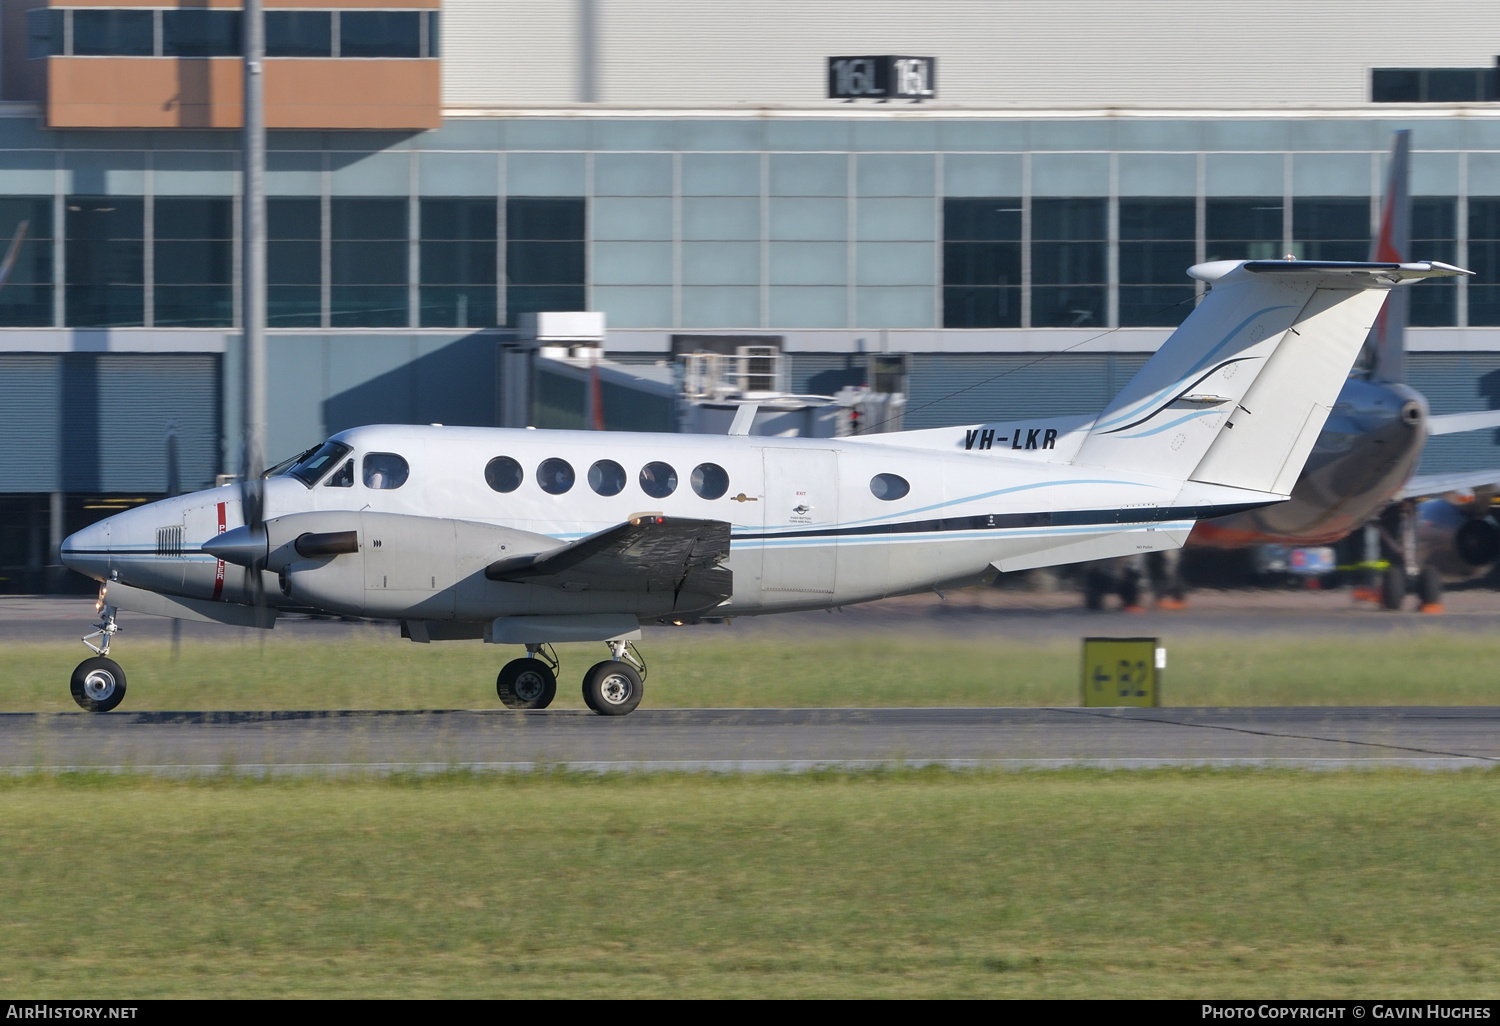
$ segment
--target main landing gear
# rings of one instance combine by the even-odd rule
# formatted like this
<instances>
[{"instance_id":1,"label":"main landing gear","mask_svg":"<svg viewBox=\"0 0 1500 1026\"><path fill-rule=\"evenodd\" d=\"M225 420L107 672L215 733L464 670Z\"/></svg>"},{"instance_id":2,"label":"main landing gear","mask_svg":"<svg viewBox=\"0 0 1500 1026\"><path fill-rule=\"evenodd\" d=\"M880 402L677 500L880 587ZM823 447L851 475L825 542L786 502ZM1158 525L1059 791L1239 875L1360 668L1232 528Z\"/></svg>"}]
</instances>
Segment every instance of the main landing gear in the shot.
<instances>
[{"instance_id":1,"label":"main landing gear","mask_svg":"<svg viewBox=\"0 0 1500 1026\"><path fill-rule=\"evenodd\" d=\"M582 691L584 702L595 713L606 716L623 716L634 710L642 699L646 668L638 653L626 641L607 641L612 658L593 665L583 678ZM507 663L497 677L497 694L504 705L511 709L534 710L547 708L555 698L559 662L550 645L526 645L527 656Z\"/></svg>"},{"instance_id":2,"label":"main landing gear","mask_svg":"<svg viewBox=\"0 0 1500 1026\"><path fill-rule=\"evenodd\" d=\"M81 640L97 654L81 662L72 673L70 684L71 696L82 709L93 712L108 712L117 707L123 700L126 693L126 676L121 666L108 657L112 638L119 629L115 619L116 607L102 604L98 607L101 618L99 623L94 624L95 630ZM94 643L93 638L100 638L99 644Z\"/></svg>"}]
</instances>

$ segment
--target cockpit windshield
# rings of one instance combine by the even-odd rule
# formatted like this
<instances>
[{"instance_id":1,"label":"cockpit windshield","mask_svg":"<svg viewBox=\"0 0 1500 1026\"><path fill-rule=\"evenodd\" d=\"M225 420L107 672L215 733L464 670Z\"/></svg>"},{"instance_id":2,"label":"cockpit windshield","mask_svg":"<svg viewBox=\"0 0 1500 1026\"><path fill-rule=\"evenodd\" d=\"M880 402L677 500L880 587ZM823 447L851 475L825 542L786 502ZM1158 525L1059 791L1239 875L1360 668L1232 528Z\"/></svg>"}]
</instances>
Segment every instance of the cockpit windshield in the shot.
<instances>
[{"instance_id":1,"label":"cockpit windshield","mask_svg":"<svg viewBox=\"0 0 1500 1026\"><path fill-rule=\"evenodd\" d=\"M310 488L346 455L352 451L350 446L334 441L327 441L287 471L287 475L297 479Z\"/></svg>"}]
</instances>

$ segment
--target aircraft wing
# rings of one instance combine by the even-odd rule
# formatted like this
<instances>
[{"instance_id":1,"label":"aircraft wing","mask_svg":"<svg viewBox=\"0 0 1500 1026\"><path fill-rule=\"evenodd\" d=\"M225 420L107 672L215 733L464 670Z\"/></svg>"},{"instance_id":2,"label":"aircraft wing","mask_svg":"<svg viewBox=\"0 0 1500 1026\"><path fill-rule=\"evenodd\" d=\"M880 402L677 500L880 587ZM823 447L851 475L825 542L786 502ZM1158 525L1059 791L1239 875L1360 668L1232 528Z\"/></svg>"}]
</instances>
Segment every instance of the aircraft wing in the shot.
<instances>
[{"instance_id":1,"label":"aircraft wing","mask_svg":"<svg viewBox=\"0 0 1500 1026\"><path fill-rule=\"evenodd\" d=\"M1429 435L1441 435L1476 430L1500 428L1500 410L1489 410L1455 414L1437 415L1429 416L1427 430Z\"/></svg>"},{"instance_id":2,"label":"aircraft wing","mask_svg":"<svg viewBox=\"0 0 1500 1026\"><path fill-rule=\"evenodd\" d=\"M1461 491L1488 486L1500 486L1500 468L1417 476L1410 479L1396 498L1400 499L1430 497L1453 491Z\"/></svg>"},{"instance_id":3,"label":"aircraft wing","mask_svg":"<svg viewBox=\"0 0 1500 1026\"><path fill-rule=\"evenodd\" d=\"M730 526L727 522L652 515L642 515L549 552L498 559L487 567L484 576L493 581L527 582L566 589L620 592L669 591L707 597L715 604L732 594L732 572L719 564L730 555Z\"/></svg>"}]
</instances>

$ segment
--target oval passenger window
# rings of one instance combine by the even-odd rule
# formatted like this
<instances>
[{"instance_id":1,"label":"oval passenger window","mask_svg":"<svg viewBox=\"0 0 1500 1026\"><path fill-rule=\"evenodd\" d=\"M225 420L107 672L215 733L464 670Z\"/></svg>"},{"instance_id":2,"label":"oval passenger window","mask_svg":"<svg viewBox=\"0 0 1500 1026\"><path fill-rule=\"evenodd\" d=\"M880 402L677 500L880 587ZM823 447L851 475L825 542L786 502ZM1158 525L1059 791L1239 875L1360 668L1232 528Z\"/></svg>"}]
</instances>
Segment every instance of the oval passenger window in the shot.
<instances>
[{"instance_id":1,"label":"oval passenger window","mask_svg":"<svg viewBox=\"0 0 1500 1026\"><path fill-rule=\"evenodd\" d=\"M672 494L677 486L677 476L674 468L663 462L650 462L640 472L640 486L647 495L657 498L663 498Z\"/></svg>"},{"instance_id":2,"label":"oval passenger window","mask_svg":"<svg viewBox=\"0 0 1500 1026\"><path fill-rule=\"evenodd\" d=\"M588 473L588 482L592 490L603 496L616 496L624 489L626 482L626 472L621 465L611 460L599 460L591 466Z\"/></svg>"},{"instance_id":3,"label":"oval passenger window","mask_svg":"<svg viewBox=\"0 0 1500 1026\"><path fill-rule=\"evenodd\" d=\"M523 469L517 461L509 457L500 456L490 460L485 469L485 479L490 488L500 493L509 493L519 487L524 477Z\"/></svg>"},{"instance_id":4,"label":"oval passenger window","mask_svg":"<svg viewBox=\"0 0 1500 1026\"><path fill-rule=\"evenodd\" d=\"M897 475L886 473L875 475L871 480L870 488L873 495L878 499L885 501L892 501L906 496L910 489L909 483L903 478Z\"/></svg>"},{"instance_id":5,"label":"oval passenger window","mask_svg":"<svg viewBox=\"0 0 1500 1026\"><path fill-rule=\"evenodd\" d=\"M537 479L542 489L550 494L559 495L568 492L575 482L575 471L568 462L559 458L550 458L542 463L537 469Z\"/></svg>"},{"instance_id":6,"label":"oval passenger window","mask_svg":"<svg viewBox=\"0 0 1500 1026\"><path fill-rule=\"evenodd\" d=\"M399 488L405 483L409 475L409 465L402 456L392 453L370 453L364 456L362 466L363 481L366 487L373 489L387 490Z\"/></svg>"},{"instance_id":7,"label":"oval passenger window","mask_svg":"<svg viewBox=\"0 0 1500 1026\"><path fill-rule=\"evenodd\" d=\"M716 499L722 497L728 489L729 479L726 471L716 464L704 463L695 468L690 477L690 484L695 493L705 499Z\"/></svg>"}]
</instances>

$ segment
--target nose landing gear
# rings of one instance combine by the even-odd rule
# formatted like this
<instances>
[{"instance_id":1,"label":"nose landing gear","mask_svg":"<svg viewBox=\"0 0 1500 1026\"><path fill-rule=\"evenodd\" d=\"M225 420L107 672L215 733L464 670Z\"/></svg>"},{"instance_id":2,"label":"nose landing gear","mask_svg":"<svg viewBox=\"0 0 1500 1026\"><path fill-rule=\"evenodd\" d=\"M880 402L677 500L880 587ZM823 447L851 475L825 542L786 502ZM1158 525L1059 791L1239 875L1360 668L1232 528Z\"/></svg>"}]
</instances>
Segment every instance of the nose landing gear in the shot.
<instances>
[{"instance_id":1,"label":"nose landing gear","mask_svg":"<svg viewBox=\"0 0 1500 1026\"><path fill-rule=\"evenodd\" d=\"M101 622L94 624L95 630L82 639L83 643L95 652L96 656L84 660L74 669L70 683L71 693L76 703L84 710L94 712L109 712L123 701L126 691L126 676L121 666L108 657L112 638L119 629L115 616L116 608L101 602L99 609ZM100 638L98 645L90 639Z\"/></svg>"}]
</instances>

